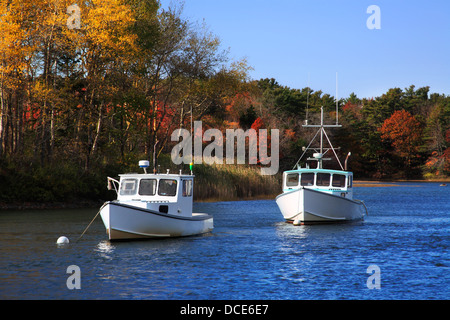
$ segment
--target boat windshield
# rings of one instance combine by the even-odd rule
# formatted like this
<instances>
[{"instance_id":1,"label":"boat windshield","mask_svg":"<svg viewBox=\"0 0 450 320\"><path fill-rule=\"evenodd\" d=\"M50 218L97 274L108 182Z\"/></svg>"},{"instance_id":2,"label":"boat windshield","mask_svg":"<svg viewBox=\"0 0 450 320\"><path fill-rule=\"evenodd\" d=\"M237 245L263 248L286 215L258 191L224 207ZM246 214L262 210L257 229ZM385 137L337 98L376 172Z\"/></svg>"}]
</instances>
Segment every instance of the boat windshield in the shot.
<instances>
[{"instance_id":1,"label":"boat windshield","mask_svg":"<svg viewBox=\"0 0 450 320\"><path fill-rule=\"evenodd\" d=\"M289 173L291 174L287 174L286 181L286 186L290 187L294 186L298 186L299 180L299 174L297 173Z\"/></svg>"},{"instance_id":2,"label":"boat windshield","mask_svg":"<svg viewBox=\"0 0 450 320\"><path fill-rule=\"evenodd\" d=\"M142 179L140 180L139 189L139 195L147 195L152 196L156 194L157 179Z\"/></svg>"},{"instance_id":3,"label":"boat windshield","mask_svg":"<svg viewBox=\"0 0 450 320\"><path fill-rule=\"evenodd\" d=\"M310 186L314 185L314 173L302 173L301 176L301 186Z\"/></svg>"},{"instance_id":4,"label":"boat windshield","mask_svg":"<svg viewBox=\"0 0 450 320\"><path fill-rule=\"evenodd\" d=\"M330 179L331 175L328 173L317 173L317 178L316 185L319 186L329 186L330 184Z\"/></svg>"},{"instance_id":5,"label":"boat windshield","mask_svg":"<svg viewBox=\"0 0 450 320\"><path fill-rule=\"evenodd\" d=\"M345 187L345 180L346 176L344 175L337 174L333 174L333 178L332 185L334 187Z\"/></svg>"},{"instance_id":6,"label":"boat windshield","mask_svg":"<svg viewBox=\"0 0 450 320\"><path fill-rule=\"evenodd\" d=\"M158 195L165 196L175 196L176 194L177 185L177 181L173 179L161 179L159 182Z\"/></svg>"},{"instance_id":7,"label":"boat windshield","mask_svg":"<svg viewBox=\"0 0 450 320\"><path fill-rule=\"evenodd\" d=\"M343 174L327 172L303 172L299 173L295 172L291 172L286 174L284 183L285 187L290 188L299 186L306 187L316 186L319 187L346 188L351 188L352 184L352 176Z\"/></svg>"},{"instance_id":8,"label":"boat windshield","mask_svg":"<svg viewBox=\"0 0 450 320\"><path fill-rule=\"evenodd\" d=\"M120 195L135 195L137 190L137 179L124 179L121 183L120 191Z\"/></svg>"}]
</instances>

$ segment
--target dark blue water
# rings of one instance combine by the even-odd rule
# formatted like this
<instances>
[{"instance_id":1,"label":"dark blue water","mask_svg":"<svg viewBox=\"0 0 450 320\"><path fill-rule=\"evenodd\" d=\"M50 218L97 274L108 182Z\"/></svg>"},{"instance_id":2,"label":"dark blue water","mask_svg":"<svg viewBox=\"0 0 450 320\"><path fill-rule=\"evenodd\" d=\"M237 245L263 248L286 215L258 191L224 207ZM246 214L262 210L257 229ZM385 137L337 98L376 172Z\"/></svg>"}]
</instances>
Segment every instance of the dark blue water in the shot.
<instances>
[{"instance_id":1,"label":"dark blue water","mask_svg":"<svg viewBox=\"0 0 450 320\"><path fill-rule=\"evenodd\" d=\"M450 269L449 245L450 225L450 187L442 187L433 183L412 183L398 187L356 188L356 197L365 200L369 213L364 222L343 225L297 226L285 224L274 200L207 203L195 203L196 212L208 212L214 216L215 229L211 234L187 238L111 243L107 239L103 225L99 217L79 242L75 242L98 210L30 211L0 211L0 299L258 299L292 300L301 299L450 299ZM71 264L80 267L80 289L69 290L65 281L72 275L66 271ZM380 289L369 289L367 269L371 264L380 267ZM66 246L56 246L56 239L62 235L67 236L72 242Z\"/></svg>"}]
</instances>

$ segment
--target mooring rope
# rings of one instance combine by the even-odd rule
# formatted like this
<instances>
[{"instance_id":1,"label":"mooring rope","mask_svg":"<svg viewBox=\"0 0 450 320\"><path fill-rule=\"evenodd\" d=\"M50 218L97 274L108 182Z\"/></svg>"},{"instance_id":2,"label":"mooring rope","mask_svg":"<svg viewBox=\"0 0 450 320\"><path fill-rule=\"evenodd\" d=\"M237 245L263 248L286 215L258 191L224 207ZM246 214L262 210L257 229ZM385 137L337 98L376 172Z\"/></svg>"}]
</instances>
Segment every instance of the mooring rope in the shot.
<instances>
[{"instance_id":1,"label":"mooring rope","mask_svg":"<svg viewBox=\"0 0 450 320\"><path fill-rule=\"evenodd\" d=\"M77 242L79 241L91 225L93 222L97 217L105 205L104 203L102 206L86 228L81 235L76 241Z\"/></svg>"}]
</instances>

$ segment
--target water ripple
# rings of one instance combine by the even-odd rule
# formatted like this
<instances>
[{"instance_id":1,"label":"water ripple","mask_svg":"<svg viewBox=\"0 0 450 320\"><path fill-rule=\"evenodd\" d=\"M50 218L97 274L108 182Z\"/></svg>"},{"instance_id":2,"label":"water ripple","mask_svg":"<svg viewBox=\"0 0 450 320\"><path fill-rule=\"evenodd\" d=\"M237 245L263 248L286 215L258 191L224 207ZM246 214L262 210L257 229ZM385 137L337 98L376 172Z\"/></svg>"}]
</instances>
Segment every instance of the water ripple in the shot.
<instances>
[{"instance_id":1,"label":"water ripple","mask_svg":"<svg viewBox=\"0 0 450 320\"><path fill-rule=\"evenodd\" d=\"M79 242L74 243L97 210L6 212L0 213L0 299L295 299L449 299L450 269L449 247L450 219L449 188L440 188L432 184L421 184L421 188L398 187L394 188L357 188L358 197L364 199L369 209L369 215L364 222L346 225L296 226L284 222L274 200L208 203L195 203L196 210L214 215L215 230L211 234L195 237L112 243L107 240L102 222L97 219ZM79 265L81 272L81 290L69 290L65 284L69 276L66 271L69 265ZM381 270L381 290L369 290L366 285L368 277L367 266L377 264ZM71 244L60 248L54 243L61 234L70 238ZM416 196L419 189L422 197Z\"/></svg>"}]
</instances>

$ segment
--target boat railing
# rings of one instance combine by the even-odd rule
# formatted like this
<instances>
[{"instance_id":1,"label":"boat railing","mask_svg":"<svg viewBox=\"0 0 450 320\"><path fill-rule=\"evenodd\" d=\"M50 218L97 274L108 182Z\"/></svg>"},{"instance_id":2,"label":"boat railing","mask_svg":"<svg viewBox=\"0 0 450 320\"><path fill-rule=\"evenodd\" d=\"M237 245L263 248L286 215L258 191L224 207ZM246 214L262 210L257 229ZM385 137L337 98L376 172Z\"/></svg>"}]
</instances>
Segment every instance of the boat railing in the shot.
<instances>
[{"instance_id":1,"label":"boat railing","mask_svg":"<svg viewBox=\"0 0 450 320\"><path fill-rule=\"evenodd\" d=\"M107 177L107 186L108 190L115 190L116 194L118 194L119 181L110 177Z\"/></svg>"}]
</instances>

